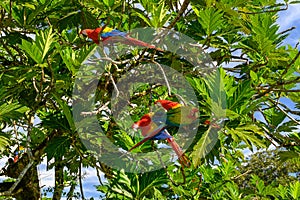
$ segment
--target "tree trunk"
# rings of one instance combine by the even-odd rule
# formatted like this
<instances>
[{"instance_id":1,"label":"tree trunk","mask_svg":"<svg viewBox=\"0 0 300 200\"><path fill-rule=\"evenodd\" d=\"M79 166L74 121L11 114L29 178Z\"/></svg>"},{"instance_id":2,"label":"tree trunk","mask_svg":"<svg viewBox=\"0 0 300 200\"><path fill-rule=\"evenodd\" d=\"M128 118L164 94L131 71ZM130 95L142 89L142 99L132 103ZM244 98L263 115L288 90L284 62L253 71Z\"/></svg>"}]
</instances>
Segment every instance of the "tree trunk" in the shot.
<instances>
[{"instance_id":1,"label":"tree trunk","mask_svg":"<svg viewBox=\"0 0 300 200\"><path fill-rule=\"evenodd\" d=\"M59 161L58 161L56 165L55 166L55 185L53 197L53 200L60 200L63 192L64 186L63 168L63 164L62 166Z\"/></svg>"}]
</instances>

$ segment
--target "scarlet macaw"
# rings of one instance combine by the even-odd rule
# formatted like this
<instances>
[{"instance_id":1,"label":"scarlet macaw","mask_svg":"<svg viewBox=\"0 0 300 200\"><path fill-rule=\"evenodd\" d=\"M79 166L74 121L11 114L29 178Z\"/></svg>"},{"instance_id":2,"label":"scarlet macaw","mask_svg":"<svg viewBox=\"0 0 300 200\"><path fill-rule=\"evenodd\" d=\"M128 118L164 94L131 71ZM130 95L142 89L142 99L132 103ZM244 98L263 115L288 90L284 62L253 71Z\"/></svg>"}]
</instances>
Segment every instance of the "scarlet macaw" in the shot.
<instances>
[{"instance_id":1,"label":"scarlet macaw","mask_svg":"<svg viewBox=\"0 0 300 200\"><path fill-rule=\"evenodd\" d=\"M161 123L155 120L157 120L154 112L150 112L152 113L148 113L141 117L139 121L135 122L132 127L135 129L141 129L142 134L145 138L139 142L130 149L128 150L130 151L139 146L148 140L162 140L166 139L173 149L177 155L180 163L187 167L191 166L190 165L190 162L172 136L167 132L165 123L159 126L158 125L157 123Z\"/></svg>"},{"instance_id":2,"label":"scarlet macaw","mask_svg":"<svg viewBox=\"0 0 300 200\"><path fill-rule=\"evenodd\" d=\"M19 157L19 155L23 153L24 152L24 148L25 147L21 146L18 148L19 149L15 151L15 154L13 162L16 163L18 161Z\"/></svg>"},{"instance_id":3,"label":"scarlet macaw","mask_svg":"<svg viewBox=\"0 0 300 200\"><path fill-rule=\"evenodd\" d=\"M103 27L99 27L95 29L87 29L81 30L80 34L86 35L88 37L93 40L94 43L99 44L101 39L102 42L112 43L119 42L129 45L145 47L162 51L162 49L154 47L156 46L154 45L152 45L142 41L129 37L127 33L119 31L119 30L106 27L103 30Z\"/></svg>"},{"instance_id":4,"label":"scarlet macaw","mask_svg":"<svg viewBox=\"0 0 300 200\"><path fill-rule=\"evenodd\" d=\"M177 102L175 102L168 100L158 100L154 103L160 105L161 105L167 112L166 124L170 126L174 126L178 127L182 125L188 125L192 123L196 120L197 120L199 114L199 110L195 107L191 106L184 106Z\"/></svg>"}]
</instances>

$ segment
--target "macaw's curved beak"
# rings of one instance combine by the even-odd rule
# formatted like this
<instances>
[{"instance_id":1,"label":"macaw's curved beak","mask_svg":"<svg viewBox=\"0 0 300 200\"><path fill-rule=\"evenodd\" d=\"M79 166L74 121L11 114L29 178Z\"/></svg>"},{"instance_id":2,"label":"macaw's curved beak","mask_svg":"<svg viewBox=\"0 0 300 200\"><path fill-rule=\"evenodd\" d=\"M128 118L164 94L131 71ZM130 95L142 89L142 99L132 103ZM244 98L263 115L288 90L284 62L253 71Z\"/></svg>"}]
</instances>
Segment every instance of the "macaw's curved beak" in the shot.
<instances>
[{"instance_id":1,"label":"macaw's curved beak","mask_svg":"<svg viewBox=\"0 0 300 200\"><path fill-rule=\"evenodd\" d=\"M86 30L82 30L81 29L80 34L86 35L87 37L87 33Z\"/></svg>"},{"instance_id":2,"label":"macaw's curved beak","mask_svg":"<svg viewBox=\"0 0 300 200\"><path fill-rule=\"evenodd\" d=\"M135 123L132 125L132 130L133 128L135 132L136 131L139 129L139 125Z\"/></svg>"}]
</instances>

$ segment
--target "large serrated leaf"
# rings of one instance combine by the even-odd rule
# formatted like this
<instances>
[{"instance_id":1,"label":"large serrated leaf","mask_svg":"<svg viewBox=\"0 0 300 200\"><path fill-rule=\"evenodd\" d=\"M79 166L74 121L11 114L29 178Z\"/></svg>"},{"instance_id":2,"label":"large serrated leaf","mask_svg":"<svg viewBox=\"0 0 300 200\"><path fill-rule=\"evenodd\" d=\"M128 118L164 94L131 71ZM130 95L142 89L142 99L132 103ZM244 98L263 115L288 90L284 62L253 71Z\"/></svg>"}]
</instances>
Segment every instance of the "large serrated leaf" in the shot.
<instances>
[{"instance_id":1,"label":"large serrated leaf","mask_svg":"<svg viewBox=\"0 0 300 200\"><path fill-rule=\"evenodd\" d=\"M230 134L232 136L233 140L237 142L244 141L250 149L252 149L252 145L256 146L258 148L264 148L267 146L262 138L262 137L264 134L263 130L261 128L254 124L249 124L241 126L240 126L234 129L232 128L228 129L228 134Z\"/></svg>"},{"instance_id":2,"label":"large serrated leaf","mask_svg":"<svg viewBox=\"0 0 300 200\"><path fill-rule=\"evenodd\" d=\"M52 28L51 28L47 30L43 30L36 34L35 41L31 43L26 40L22 39L22 45L19 46L38 64L42 64L48 52L53 48L55 40L54 36L56 35L53 33L52 32Z\"/></svg>"},{"instance_id":3,"label":"large serrated leaf","mask_svg":"<svg viewBox=\"0 0 300 200\"><path fill-rule=\"evenodd\" d=\"M0 152L6 149L6 147L8 147L10 143L10 142L9 138L3 135L0 135Z\"/></svg>"},{"instance_id":4,"label":"large serrated leaf","mask_svg":"<svg viewBox=\"0 0 300 200\"><path fill-rule=\"evenodd\" d=\"M38 47L39 47L42 54L41 57L43 61L49 51L50 50L51 50L54 44L55 40L55 35L56 34L52 33L52 28L47 29L49 30L44 30L37 34L36 38L36 42L35 42Z\"/></svg>"},{"instance_id":5,"label":"large serrated leaf","mask_svg":"<svg viewBox=\"0 0 300 200\"><path fill-rule=\"evenodd\" d=\"M300 182L298 181L294 182L296 183L290 183L290 187L289 191L291 195L295 200L300 198Z\"/></svg>"},{"instance_id":6,"label":"large serrated leaf","mask_svg":"<svg viewBox=\"0 0 300 200\"><path fill-rule=\"evenodd\" d=\"M41 51L36 45L31 43L26 40L22 39L22 44L20 46L30 57L31 58L37 63L40 64L42 63L42 55Z\"/></svg>"},{"instance_id":7,"label":"large serrated leaf","mask_svg":"<svg viewBox=\"0 0 300 200\"><path fill-rule=\"evenodd\" d=\"M203 159L212 149L218 140L218 131L215 129L211 127L202 135L202 137L201 138L194 147L193 150L192 154L191 154L194 166L197 166L201 164L201 159Z\"/></svg>"},{"instance_id":8,"label":"large serrated leaf","mask_svg":"<svg viewBox=\"0 0 300 200\"><path fill-rule=\"evenodd\" d=\"M30 13L28 17L27 23L30 24L34 21L41 12L45 11L46 7L52 2L50 1L45 1L45 3L41 2L42 4L36 6L36 8L32 5L34 4L28 4L33 6L32 8L34 9L33 12Z\"/></svg>"},{"instance_id":9,"label":"large serrated leaf","mask_svg":"<svg viewBox=\"0 0 300 200\"><path fill-rule=\"evenodd\" d=\"M300 161L300 154L298 152L290 151L279 151L278 154L280 157L280 161L282 162L286 162L284 161L296 159L299 161Z\"/></svg>"},{"instance_id":10,"label":"large serrated leaf","mask_svg":"<svg viewBox=\"0 0 300 200\"><path fill-rule=\"evenodd\" d=\"M198 12L198 20L201 25L205 31L207 35L211 35L214 31L216 31L221 27L224 22L223 18L223 14L220 11L213 8L209 8Z\"/></svg>"},{"instance_id":11,"label":"large serrated leaf","mask_svg":"<svg viewBox=\"0 0 300 200\"><path fill-rule=\"evenodd\" d=\"M59 98L57 95L53 94L53 95L58 103L62 109L64 114L65 115L70 127L72 131L75 131L76 129L74 122L74 120L71 112L69 107L66 102Z\"/></svg>"},{"instance_id":12,"label":"large serrated leaf","mask_svg":"<svg viewBox=\"0 0 300 200\"><path fill-rule=\"evenodd\" d=\"M55 160L60 160L70 147L70 141L68 137L56 137L51 140L45 150L46 154L47 154L47 158L48 162L53 158L57 159Z\"/></svg>"},{"instance_id":13,"label":"large serrated leaf","mask_svg":"<svg viewBox=\"0 0 300 200\"><path fill-rule=\"evenodd\" d=\"M29 110L30 109L17 103L11 103L9 104L5 103L1 105L0 106L0 120L4 120L17 119L23 115L24 115L25 112Z\"/></svg>"}]
</instances>

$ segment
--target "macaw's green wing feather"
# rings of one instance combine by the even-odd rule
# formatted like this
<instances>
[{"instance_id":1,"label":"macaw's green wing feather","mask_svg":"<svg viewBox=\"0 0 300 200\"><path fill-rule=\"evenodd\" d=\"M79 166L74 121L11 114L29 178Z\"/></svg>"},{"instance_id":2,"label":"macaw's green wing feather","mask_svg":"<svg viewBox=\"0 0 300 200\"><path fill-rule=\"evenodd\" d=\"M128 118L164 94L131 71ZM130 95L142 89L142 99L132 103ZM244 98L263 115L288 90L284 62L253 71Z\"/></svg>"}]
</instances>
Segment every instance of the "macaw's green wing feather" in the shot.
<instances>
[{"instance_id":1,"label":"macaw's green wing feather","mask_svg":"<svg viewBox=\"0 0 300 200\"><path fill-rule=\"evenodd\" d=\"M169 109L171 110L167 111L167 119L166 123L170 126L176 126L176 127L188 125L192 123L198 119L199 115L198 109L194 107L190 106L184 106L173 109Z\"/></svg>"},{"instance_id":2,"label":"macaw's green wing feather","mask_svg":"<svg viewBox=\"0 0 300 200\"><path fill-rule=\"evenodd\" d=\"M166 123L170 126L174 126L179 127L181 124L182 119L181 114L181 108L179 107L180 108L171 109L167 112L167 116Z\"/></svg>"}]
</instances>

